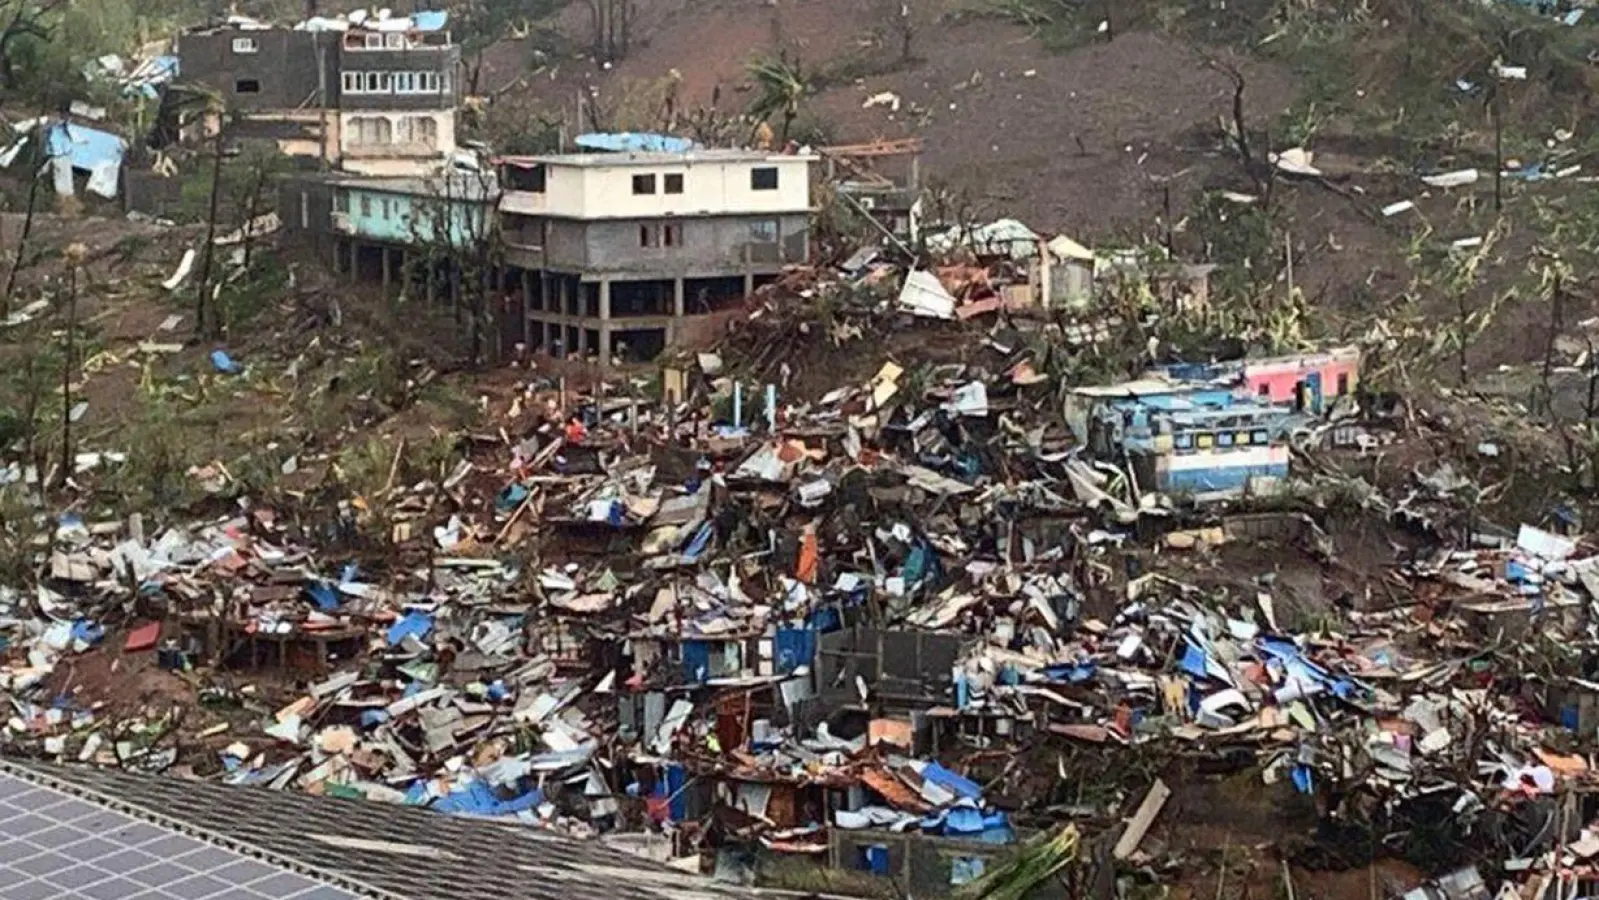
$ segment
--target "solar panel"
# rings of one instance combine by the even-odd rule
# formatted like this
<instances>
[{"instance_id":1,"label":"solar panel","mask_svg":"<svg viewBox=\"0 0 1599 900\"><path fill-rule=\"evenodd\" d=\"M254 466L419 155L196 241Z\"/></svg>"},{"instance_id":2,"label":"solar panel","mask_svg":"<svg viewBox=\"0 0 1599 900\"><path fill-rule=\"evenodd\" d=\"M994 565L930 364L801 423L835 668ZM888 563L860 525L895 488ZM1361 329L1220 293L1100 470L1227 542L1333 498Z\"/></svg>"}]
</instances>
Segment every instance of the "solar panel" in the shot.
<instances>
[{"instance_id":1,"label":"solar panel","mask_svg":"<svg viewBox=\"0 0 1599 900\"><path fill-rule=\"evenodd\" d=\"M357 895L154 824L0 772L0 900L356 900Z\"/></svg>"}]
</instances>

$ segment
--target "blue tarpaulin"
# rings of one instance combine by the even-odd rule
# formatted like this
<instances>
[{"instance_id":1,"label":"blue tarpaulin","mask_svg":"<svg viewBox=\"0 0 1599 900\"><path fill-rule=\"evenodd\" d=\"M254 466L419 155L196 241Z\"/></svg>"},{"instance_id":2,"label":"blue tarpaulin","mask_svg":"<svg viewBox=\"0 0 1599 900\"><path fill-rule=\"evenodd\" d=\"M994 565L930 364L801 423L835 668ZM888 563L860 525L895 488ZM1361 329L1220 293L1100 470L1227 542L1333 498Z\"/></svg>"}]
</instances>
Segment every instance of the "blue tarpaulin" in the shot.
<instances>
[{"instance_id":1,"label":"blue tarpaulin","mask_svg":"<svg viewBox=\"0 0 1599 900\"><path fill-rule=\"evenodd\" d=\"M387 641L390 646L397 645L408 636L413 636L420 639L426 636L431 630L433 626L433 620L426 614L413 611L406 615L389 628L387 635Z\"/></svg>"},{"instance_id":2,"label":"blue tarpaulin","mask_svg":"<svg viewBox=\"0 0 1599 900\"><path fill-rule=\"evenodd\" d=\"M103 639L105 632L103 627L87 620L79 619L73 623L71 634L73 639L91 645L97 644Z\"/></svg>"},{"instance_id":3,"label":"blue tarpaulin","mask_svg":"<svg viewBox=\"0 0 1599 900\"><path fill-rule=\"evenodd\" d=\"M544 802L543 793L536 788L509 800L501 799L485 781L474 781L464 788L450 793L438 799L431 806L436 811L454 814L483 815L489 816L510 815L535 808Z\"/></svg>"},{"instance_id":4,"label":"blue tarpaulin","mask_svg":"<svg viewBox=\"0 0 1599 900\"><path fill-rule=\"evenodd\" d=\"M889 873L889 865L890 861L888 847L884 845L876 844L860 848L861 858L861 869L870 872L874 875L886 877Z\"/></svg>"},{"instance_id":5,"label":"blue tarpaulin","mask_svg":"<svg viewBox=\"0 0 1599 900\"><path fill-rule=\"evenodd\" d=\"M688 773L681 764L671 763L665 766L665 778L657 784L657 794L661 795L663 791L668 800L668 812L672 821L684 821L687 817L687 793L684 789L688 780Z\"/></svg>"},{"instance_id":6,"label":"blue tarpaulin","mask_svg":"<svg viewBox=\"0 0 1599 900\"><path fill-rule=\"evenodd\" d=\"M622 132L624 133L591 133L578 136L575 140L576 145L582 149L609 152L685 153L695 147L693 140L663 134Z\"/></svg>"},{"instance_id":7,"label":"blue tarpaulin","mask_svg":"<svg viewBox=\"0 0 1599 900\"><path fill-rule=\"evenodd\" d=\"M60 122L50 127L47 138L47 154L52 157L67 157L74 169L91 172L103 166L117 167L121 164L126 148L125 141L113 134L72 123Z\"/></svg>"},{"instance_id":8,"label":"blue tarpaulin","mask_svg":"<svg viewBox=\"0 0 1599 900\"><path fill-rule=\"evenodd\" d=\"M683 641L682 646L683 671L686 679L691 683L698 683L704 681L708 676L709 670L710 646L708 642L702 641Z\"/></svg>"},{"instance_id":9,"label":"blue tarpaulin","mask_svg":"<svg viewBox=\"0 0 1599 900\"><path fill-rule=\"evenodd\" d=\"M423 11L414 13L410 16L412 23L418 31L438 31L446 27L448 20L448 11L438 11Z\"/></svg>"},{"instance_id":10,"label":"blue tarpaulin","mask_svg":"<svg viewBox=\"0 0 1599 900\"><path fill-rule=\"evenodd\" d=\"M962 797L970 799L977 799L981 797L981 788L978 784L943 767L935 762L928 762L921 771L921 775L924 780L932 782L952 791Z\"/></svg>"},{"instance_id":11,"label":"blue tarpaulin","mask_svg":"<svg viewBox=\"0 0 1599 900\"><path fill-rule=\"evenodd\" d=\"M308 585L307 592L313 602L323 611L332 611L339 607L340 601L336 590L330 585L322 581L316 581Z\"/></svg>"},{"instance_id":12,"label":"blue tarpaulin","mask_svg":"<svg viewBox=\"0 0 1599 900\"><path fill-rule=\"evenodd\" d=\"M816 639L816 632L809 629L788 629L778 628L775 637L775 662L777 671L784 674L792 672L798 667L812 665L815 657Z\"/></svg>"},{"instance_id":13,"label":"blue tarpaulin","mask_svg":"<svg viewBox=\"0 0 1599 900\"><path fill-rule=\"evenodd\" d=\"M214 369L218 372L224 374L236 374L243 370L224 350L213 350L210 357Z\"/></svg>"},{"instance_id":14,"label":"blue tarpaulin","mask_svg":"<svg viewBox=\"0 0 1599 900\"><path fill-rule=\"evenodd\" d=\"M985 860L980 857L956 857L951 862L951 868L950 885L958 886L970 883L983 877L985 870Z\"/></svg>"}]
</instances>

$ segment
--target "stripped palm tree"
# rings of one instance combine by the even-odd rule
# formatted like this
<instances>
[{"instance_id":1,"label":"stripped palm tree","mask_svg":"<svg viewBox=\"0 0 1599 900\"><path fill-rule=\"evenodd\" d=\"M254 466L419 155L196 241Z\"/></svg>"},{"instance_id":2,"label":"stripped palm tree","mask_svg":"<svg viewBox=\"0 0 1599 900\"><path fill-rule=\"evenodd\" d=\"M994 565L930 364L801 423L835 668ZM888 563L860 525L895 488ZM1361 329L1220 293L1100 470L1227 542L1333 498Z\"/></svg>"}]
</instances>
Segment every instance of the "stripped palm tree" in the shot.
<instances>
[{"instance_id":1,"label":"stripped palm tree","mask_svg":"<svg viewBox=\"0 0 1599 900\"><path fill-rule=\"evenodd\" d=\"M1042 837L1022 846L1001 865L977 880L966 885L955 894L957 900L1024 900L1034 891L1077 860L1079 845L1079 835L1074 825L1068 825L1052 837Z\"/></svg>"},{"instance_id":2,"label":"stripped palm tree","mask_svg":"<svg viewBox=\"0 0 1599 900\"><path fill-rule=\"evenodd\" d=\"M766 124L775 118L780 121L779 144L788 143L791 126L798 115L800 106L810 87L800 64L780 56L758 58L750 63L748 70L758 92L749 112L757 123Z\"/></svg>"}]
</instances>

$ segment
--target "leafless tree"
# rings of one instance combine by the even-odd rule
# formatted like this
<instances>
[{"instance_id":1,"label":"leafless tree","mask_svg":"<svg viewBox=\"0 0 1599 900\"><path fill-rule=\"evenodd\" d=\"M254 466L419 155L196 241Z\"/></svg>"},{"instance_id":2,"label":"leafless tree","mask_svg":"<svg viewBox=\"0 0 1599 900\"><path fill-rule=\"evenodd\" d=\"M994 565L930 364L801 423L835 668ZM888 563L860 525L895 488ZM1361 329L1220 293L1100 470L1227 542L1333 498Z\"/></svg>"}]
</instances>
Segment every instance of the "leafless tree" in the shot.
<instances>
[{"instance_id":1,"label":"leafless tree","mask_svg":"<svg viewBox=\"0 0 1599 900\"><path fill-rule=\"evenodd\" d=\"M0 0L0 43L0 84L10 89L16 86L15 60L12 55L19 41L25 38L32 38L46 42L53 39L56 28L53 15L67 6L67 0Z\"/></svg>"}]
</instances>

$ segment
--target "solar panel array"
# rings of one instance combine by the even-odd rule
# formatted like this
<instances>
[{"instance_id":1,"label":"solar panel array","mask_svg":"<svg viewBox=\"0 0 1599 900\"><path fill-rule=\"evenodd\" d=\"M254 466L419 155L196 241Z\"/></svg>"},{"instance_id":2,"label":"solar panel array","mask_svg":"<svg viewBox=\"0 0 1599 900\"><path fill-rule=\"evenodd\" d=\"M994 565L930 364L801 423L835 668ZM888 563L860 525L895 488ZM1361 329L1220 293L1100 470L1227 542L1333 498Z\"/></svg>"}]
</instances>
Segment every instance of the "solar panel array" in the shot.
<instances>
[{"instance_id":1,"label":"solar panel array","mask_svg":"<svg viewBox=\"0 0 1599 900\"><path fill-rule=\"evenodd\" d=\"M56 790L0 773L0 900L355 900L360 896L177 831L153 824Z\"/></svg>"}]
</instances>

